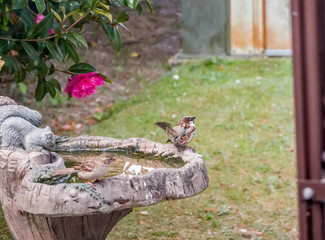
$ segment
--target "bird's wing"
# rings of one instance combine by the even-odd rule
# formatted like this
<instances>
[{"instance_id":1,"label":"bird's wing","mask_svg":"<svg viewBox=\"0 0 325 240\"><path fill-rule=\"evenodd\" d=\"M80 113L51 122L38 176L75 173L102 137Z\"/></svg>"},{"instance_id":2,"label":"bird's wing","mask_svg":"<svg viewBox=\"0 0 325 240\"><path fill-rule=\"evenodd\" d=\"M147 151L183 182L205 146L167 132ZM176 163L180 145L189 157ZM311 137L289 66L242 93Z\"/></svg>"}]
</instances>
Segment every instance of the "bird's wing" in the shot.
<instances>
[{"instance_id":1,"label":"bird's wing","mask_svg":"<svg viewBox=\"0 0 325 240\"><path fill-rule=\"evenodd\" d=\"M169 141L174 142L178 135L177 131L176 131L173 129L171 124L166 122L156 122L155 124L161 128L166 131L168 138Z\"/></svg>"},{"instance_id":2,"label":"bird's wing","mask_svg":"<svg viewBox=\"0 0 325 240\"><path fill-rule=\"evenodd\" d=\"M95 161L91 160L87 160L89 161L84 162L77 166L72 167L76 170L88 172L91 172L96 165Z\"/></svg>"},{"instance_id":3,"label":"bird's wing","mask_svg":"<svg viewBox=\"0 0 325 240\"><path fill-rule=\"evenodd\" d=\"M166 128L166 132L170 140L173 142L174 139L177 138L178 134L177 133L174 129L168 128Z\"/></svg>"}]
</instances>

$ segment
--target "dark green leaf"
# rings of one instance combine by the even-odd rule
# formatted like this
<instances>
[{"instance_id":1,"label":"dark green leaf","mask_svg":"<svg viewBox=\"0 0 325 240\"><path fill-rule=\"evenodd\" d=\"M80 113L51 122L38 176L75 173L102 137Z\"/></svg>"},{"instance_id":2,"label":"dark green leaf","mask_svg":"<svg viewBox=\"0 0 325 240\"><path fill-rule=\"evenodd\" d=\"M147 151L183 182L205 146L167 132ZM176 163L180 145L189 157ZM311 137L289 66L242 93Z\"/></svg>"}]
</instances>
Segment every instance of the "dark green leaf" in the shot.
<instances>
[{"instance_id":1,"label":"dark green leaf","mask_svg":"<svg viewBox=\"0 0 325 240\"><path fill-rule=\"evenodd\" d=\"M117 52L119 52L122 46L122 40L119 32L115 27L114 30L114 35L113 42Z\"/></svg>"},{"instance_id":2,"label":"dark green leaf","mask_svg":"<svg viewBox=\"0 0 325 240\"><path fill-rule=\"evenodd\" d=\"M125 12L123 12L119 14L117 18L117 22L119 23L124 22L129 20L129 15Z\"/></svg>"},{"instance_id":3,"label":"dark green leaf","mask_svg":"<svg viewBox=\"0 0 325 240\"><path fill-rule=\"evenodd\" d=\"M26 9L22 9L22 10L17 11L19 17L21 21L24 25L25 26L25 30L27 33L29 29L33 26L34 26L35 22L32 14Z\"/></svg>"},{"instance_id":4,"label":"dark green leaf","mask_svg":"<svg viewBox=\"0 0 325 240\"><path fill-rule=\"evenodd\" d=\"M16 78L16 82L19 83L25 80L26 76L26 71L21 68L21 65L20 67L20 71L17 71L15 74Z\"/></svg>"},{"instance_id":5,"label":"dark green leaf","mask_svg":"<svg viewBox=\"0 0 325 240\"><path fill-rule=\"evenodd\" d=\"M74 73L82 73L95 72L97 71L94 67L89 64L85 63L78 63L73 65L69 68L69 72L70 71Z\"/></svg>"},{"instance_id":6,"label":"dark green leaf","mask_svg":"<svg viewBox=\"0 0 325 240\"><path fill-rule=\"evenodd\" d=\"M47 76L48 70L48 69L45 63L41 60L42 61L39 61L37 69L39 77L41 77L45 78Z\"/></svg>"},{"instance_id":7,"label":"dark green leaf","mask_svg":"<svg viewBox=\"0 0 325 240\"><path fill-rule=\"evenodd\" d=\"M8 50L9 42L10 41L4 40L0 40L0 52L2 52L6 50Z\"/></svg>"},{"instance_id":8,"label":"dark green leaf","mask_svg":"<svg viewBox=\"0 0 325 240\"><path fill-rule=\"evenodd\" d=\"M99 72L99 76L103 78L105 82L107 82L111 84L112 83L111 79L110 79L106 76L100 73Z\"/></svg>"},{"instance_id":9,"label":"dark green leaf","mask_svg":"<svg viewBox=\"0 0 325 240\"><path fill-rule=\"evenodd\" d=\"M135 10L139 3L139 0L133 0L133 9Z\"/></svg>"},{"instance_id":10,"label":"dark green leaf","mask_svg":"<svg viewBox=\"0 0 325 240\"><path fill-rule=\"evenodd\" d=\"M56 8L54 4L49 1L46 1L46 10L47 12L51 12L51 10Z\"/></svg>"},{"instance_id":11,"label":"dark green leaf","mask_svg":"<svg viewBox=\"0 0 325 240\"><path fill-rule=\"evenodd\" d=\"M52 75L55 71L55 67L53 63L51 63L50 66L48 76Z\"/></svg>"},{"instance_id":12,"label":"dark green leaf","mask_svg":"<svg viewBox=\"0 0 325 240\"><path fill-rule=\"evenodd\" d=\"M14 66L13 66L14 64L12 59L13 57L5 55L3 57L2 55L2 60L6 62L5 63L3 67L9 74L13 74L14 72Z\"/></svg>"},{"instance_id":13,"label":"dark green leaf","mask_svg":"<svg viewBox=\"0 0 325 240\"><path fill-rule=\"evenodd\" d=\"M47 81L46 82L47 93L48 91L49 93L52 98L55 98L56 92L55 88L54 87L51 82Z\"/></svg>"},{"instance_id":14,"label":"dark green leaf","mask_svg":"<svg viewBox=\"0 0 325 240\"><path fill-rule=\"evenodd\" d=\"M39 78L38 81L37 86L35 92L35 97L36 101L41 101L43 99L47 92L47 88L45 79Z\"/></svg>"},{"instance_id":15,"label":"dark green leaf","mask_svg":"<svg viewBox=\"0 0 325 240\"><path fill-rule=\"evenodd\" d=\"M52 79L49 80L48 82L50 82L60 93L61 91L61 86L58 80L52 78Z\"/></svg>"},{"instance_id":16,"label":"dark green leaf","mask_svg":"<svg viewBox=\"0 0 325 240\"><path fill-rule=\"evenodd\" d=\"M117 0L117 2L124 6L128 6L127 0Z\"/></svg>"},{"instance_id":17,"label":"dark green leaf","mask_svg":"<svg viewBox=\"0 0 325 240\"><path fill-rule=\"evenodd\" d=\"M54 19L54 15L51 11L38 25L37 24L33 32L33 36L39 36L48 35L48 32L50 28L53 23Z\"/></svg>"},{"instance_id":18,"label":"dark green leaf","mask_svg":"<svg viewBox=\"0 0 325 240\"><path fill-rule=\"evenodd\" d=\"M75 51L75 47L71 44L72 43L66 42L67 46L67 50L71 59L76 63L80 62L79 61L79 56L76 50Z\"/></svg>"},{"instance_id":19,"label":"dark green leaf","mask_svg":"<svg viewBox=\"0 0 325 240\"><path fill-rule=\"evenodd\" d=\"M35 3L38 10L39 14L41 14L45 11L46 7L45 1L43 0L35 0Z\"/></svg>"},{"instance_id":20,"label":"dark green leaf","mask_svg":"<svg viewBox=\"0 0 325 240\"><path fill-rule=\"evenodd\" d=\"M80 0L76 1L74 0L70 1L72 0L69 1L70 11L72 11L76 9L80 9L81 8L80 6L81 4L77 1L81 1Z\"/></svg>"},{"instance_id":21,"label":"dark green leaf","mask_svg":"<svg viewBox=\"0 0 325 240\"><path fill-rule=\"evenodd\" d=\"M132 34L130 30L122 23L118 23L118 25L125 29L129 34L131 37Z\"/></svg>"},{"instance_id":22,"label":"dark green leaf","mask_svg":"<svg viewBox=\"0 0 325 240\"><path fill-rule=\"evenodd\" d=\"M97 4L99 0L87 0L87 2L91 8L95 8L93 7Z\"/></svg>"},{"instance_id":23,"label":"dark green leaf","mask_svg":"<svg viewBox=\"0 0 325 240\"><path fill-rule=\"evenodd\" d=\"M114 37L114 27L110 25L105 23L106 22L102 22L102 24L101 22L102 28L104 32L108 37L110 41L112 41Z\"/></svg>"},{"instance_id":24,"label":"dark green leaf","mask_svg":"<svg viewBox=\"0 0 325 240\"><path fill-rule=\"evenodd\" d=\"M13 74L15 74L16 82L18 83L23 81L25 77L25 72L22 68L21 65L16 58L11 56L5 56L7 55L3 56L3 61L4 59L5 63L4 67L8 73Z\"/></svg>"},{"instance_id":25,"label":"dark green leaf","mask_svg":"<svg viewBox=\"0 0 325 240\"><path fill-rule=\"evenodd\" d=\"M59 43L58 45L63 55L64 62L68 57L68 53L66 47L65 41L63 39L59 39Z\"/></svg>"},{"instance_id":26,"label":"dark green leaf","mask_svg":"<svg viewBox=\"0 0 325 240\"><path fill-rule=\"evenodd\" d=\"M65 39L74 45L74 47L78 47L79 45L78 41L76 39L71 33L68 33L64 35Z\"/></svg>"},{"instance_id":27,"label":"dark green leaf","mask_svg":"<svg viewBox=\"0 0 325 240\"><path fill-rule=\"evenodd\" d=\"M60 49L57 44L53 44L55 43L49 41L45 41L46 46L54 58L55 58L59 61L63 63L64 61L63 55Z\"/></svg>"},{"instance_id":28,"label":"dark green leaf","mask_svg":"<svg viewBox=\"0 0 325 240\"><path fill-rule=\"evenodd\" d=\"M12 3L12 7L11 5L12 10L14 10L21 9L26 7L26 2L19 0L13 0Z\"/></svg>"},{"instance_id":29,"label":"dark green leaf","mask_svg":"<svg viewBox=\"0 0 325 240\"><path fill-rule=\"evenodd\" d=\"M119 52L121 48L122 44L122 40L119 32L116 28L110 25L103 22L102 23L102 28L104 32L109 38L110 41L113 41L115 47L117 52Z\"/></svg>"},{"instance_id":30,"label":"dark green leaf","mask_svg":"<svg viewBox=\"0 0 325 240\"><path fill-rule=\"evenodd\" d=\"M22 40L21 41L20 40L21 44L26 52L33 60L38 61L39 59L39 55L38 53L33 46L29 43Z\"/></svg>"},{"instance_id":31,"label":"dark green leaf","mask_svg":"<svg viewBox=\"0 0 325 240\"><path fill-rule=\"evenodd\" d=\"M148 8L151 13L152 13L153 10L151 5L149 1L147 0L146 1L146 3Z\"/></svg>"},{"instance_id":32,"label":"dark green leaf","mask_svg":"<svg viewBox=\"0 0 325 240\"><path fill-rule=\"evenodd\" d=\"M26 71L31 72L36 69L37 69L37 64L36 66L34 61L30 61L27 65L25 69Z\"/></svg>"},{"instance_id":33,"label":"dark green leaf","mask_svg":"<svg viewBox=\"0 0 325 240\"><path fill-rule=\"evenodd\" d=\"M134 8L135 10L139 2L139 0L126 0L127 5L134 10Z\"/></svg>"},{"instance_id":34,"label":"dark green leaf","mask_svg":"<svg viewBox=\"0 0 325 240\"><path fill-rule=\"evenodd\" d=\"M86 40L79 34L75 32L70 32L74 37L76 40L82 44L87 48L88 48L88 45Z\"/></svg>"},{"instance_id":35,"label":"dark green leaf","mask_svg":"<svg viewBox=\"0 0 325 240\"><path fill-rule=\"evenodd\" d=\"M136 12L137 10L139 17L141 14L143 9L142 8L141 4L138 4L136 8Z\"/></svg>"}]
</instances>

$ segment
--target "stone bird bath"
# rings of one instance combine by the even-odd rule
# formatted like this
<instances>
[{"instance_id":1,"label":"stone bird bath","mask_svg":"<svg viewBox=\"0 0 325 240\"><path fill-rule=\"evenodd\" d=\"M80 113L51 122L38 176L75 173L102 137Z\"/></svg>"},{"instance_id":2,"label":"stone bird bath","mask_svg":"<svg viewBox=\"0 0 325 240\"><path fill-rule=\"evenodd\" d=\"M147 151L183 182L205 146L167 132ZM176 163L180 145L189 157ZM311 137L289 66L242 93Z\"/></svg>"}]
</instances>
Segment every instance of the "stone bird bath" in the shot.
<instances>
[{"instance_id":1,"label":"stone bird bath","mask_svg":"<svg viewBox=\"0 0 325 240\"><path fill-rule=\"evenodd\" d=\"M126 215L131 212L133 208L155 204L161 201L185 198L196 195L203 191L208 185L208 178L205 164L201 155L195 153L190 149L180 151L171 144L162 144L139 138L134 138L122 140L105 137L83 136L68 139L56 142L52 149L49 144L44 144L43 149L30 147L24 147L29 140L22 137L13 139L22 143L17 149L9 146L2 146L0 150L0 198L6 220L14 239L31 239L35 240L44 239L48 240L81 239L101 240L105 239L116 223ZM177 159L184 162L183 167L173 168L156 168L144 174L133 175L127 174L120 174L115 176L103 178L99 183L94 183L94 188L85 183L61 183L52 185L44 183L43 179L48 179L55 169L65 168L64 160L60 155L70 152L88 152L118 152L123 154L138 153L149 158ZM9 126L9 120L11 116L25 118L19 114L13 114L14 110L9 113L4 113L7 106L15 104L11 99L0 97L0 137L8 139L6 129L1 126ZM20 131L20 134L26 134L26 131Z\"/></svg>"}]
</instances>

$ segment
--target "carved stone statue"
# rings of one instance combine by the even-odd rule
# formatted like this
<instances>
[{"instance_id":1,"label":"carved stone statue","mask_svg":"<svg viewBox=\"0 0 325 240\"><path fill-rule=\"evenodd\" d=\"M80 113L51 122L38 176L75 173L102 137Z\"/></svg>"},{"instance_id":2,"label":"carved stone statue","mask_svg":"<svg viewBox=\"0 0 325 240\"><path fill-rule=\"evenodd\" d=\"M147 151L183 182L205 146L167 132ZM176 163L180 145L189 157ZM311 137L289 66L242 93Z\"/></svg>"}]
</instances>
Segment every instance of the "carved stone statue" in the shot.
<instances>
[{"instance_id":1,"label":"carved stone statue","mask_svg":"<svg viewBox=\"0 0 325 240\"><path fill-rule=\"evenodd\" d=\"M180 152L175 146L153 142L143 138L115 139L106 137L82 136L55 142L56 137L51 131L49 127L39 128L42 122L42 116L37 112L16 104L8 98L0 96L0 200L8 226L15 240L42 240L70 240L81 239L104 240L117 222L132 211L133 207L147 206L163 201L190 197L198 194L204 190L208 185L207 171L202 156L189 149ZM44 180L49 179L55 170L65 168L64 161L61 156L53 151L67 152L76 151L118 152L134 152L146 155L180 159L186 164L178 168L157 168L142 175L133 175L123 174L101 179L101 183L93 183L94 187L85 183L59 183L55 185L46 184Z\"/></svg>"},{"instance_id":2,"label":"carved stone statue","mask_svg":"<svg viewBox=\"0 0 325 240\"><path fill-rule=\"evenodd\" d=\"M19 149L39 151L45 150L54 150L55 142L55 137L51 130L48 126L43 129L38 127L42 126L41 125L43 120L41 114L34 110L25 107L20 105L4 105L0 107L0 148L14 150ZM13 102L6 101L7 104L11 104Z\"/></svg>"}]
</instances>

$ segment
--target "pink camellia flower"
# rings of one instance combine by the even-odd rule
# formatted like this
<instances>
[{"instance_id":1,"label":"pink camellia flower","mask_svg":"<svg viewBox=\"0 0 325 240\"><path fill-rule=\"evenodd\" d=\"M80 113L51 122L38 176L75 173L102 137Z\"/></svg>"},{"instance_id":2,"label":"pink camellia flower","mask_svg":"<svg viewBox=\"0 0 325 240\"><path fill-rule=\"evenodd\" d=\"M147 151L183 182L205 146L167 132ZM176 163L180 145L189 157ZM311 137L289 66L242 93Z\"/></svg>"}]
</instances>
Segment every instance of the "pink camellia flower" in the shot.
<instances>
[{"instance_id":1,"label":"pink camellia flower","mask_svg":"<svg viewBox=\"0 0 325 240\"><path fill-rule=\"evenodd\" d=\"M49 34L52 35L55 33L53 29L49 29Z\"/></svg>"},{"instance_id":2,"label":"pink camellia flower","mask_svg":"<svg viewBox=\"0 0 325 240\"><path fill-rule=\"evenodd\" d=\"M96 86L99 86L104 84L104 80L98 73L94 72L90 72L85 74L80 74L72 78L67 79L69 80L65 88L65 92L67 93L71 93L72 97L79 99L80 98L84 98L89 96L97 92Z\"/></svg>"},{"instance_id":3,"label":"pink camellia flower","mask_svg":"<svg viewBox=\"0 0 325 240\"><path fill-rule=\"evenodd\" d=\"M36 24L39 24L45 17L45 16L41 14L37 14L34 19ZM53 29L49 29L49 34L52 35L55 33ZM56 21L56 19L53 20Z\"/></svg>"},{"instance_id":4,"label":"pink camellia flower","mask_svg":"<svg viewBox=\"0 0 325 240\"><path fill-rule=\"evenodd\" d=\"M37 14L35 17L35 19L34 19L36 24L39 24L45 17L45 16L41 14Z\"/></svg>"}]
</instances>

